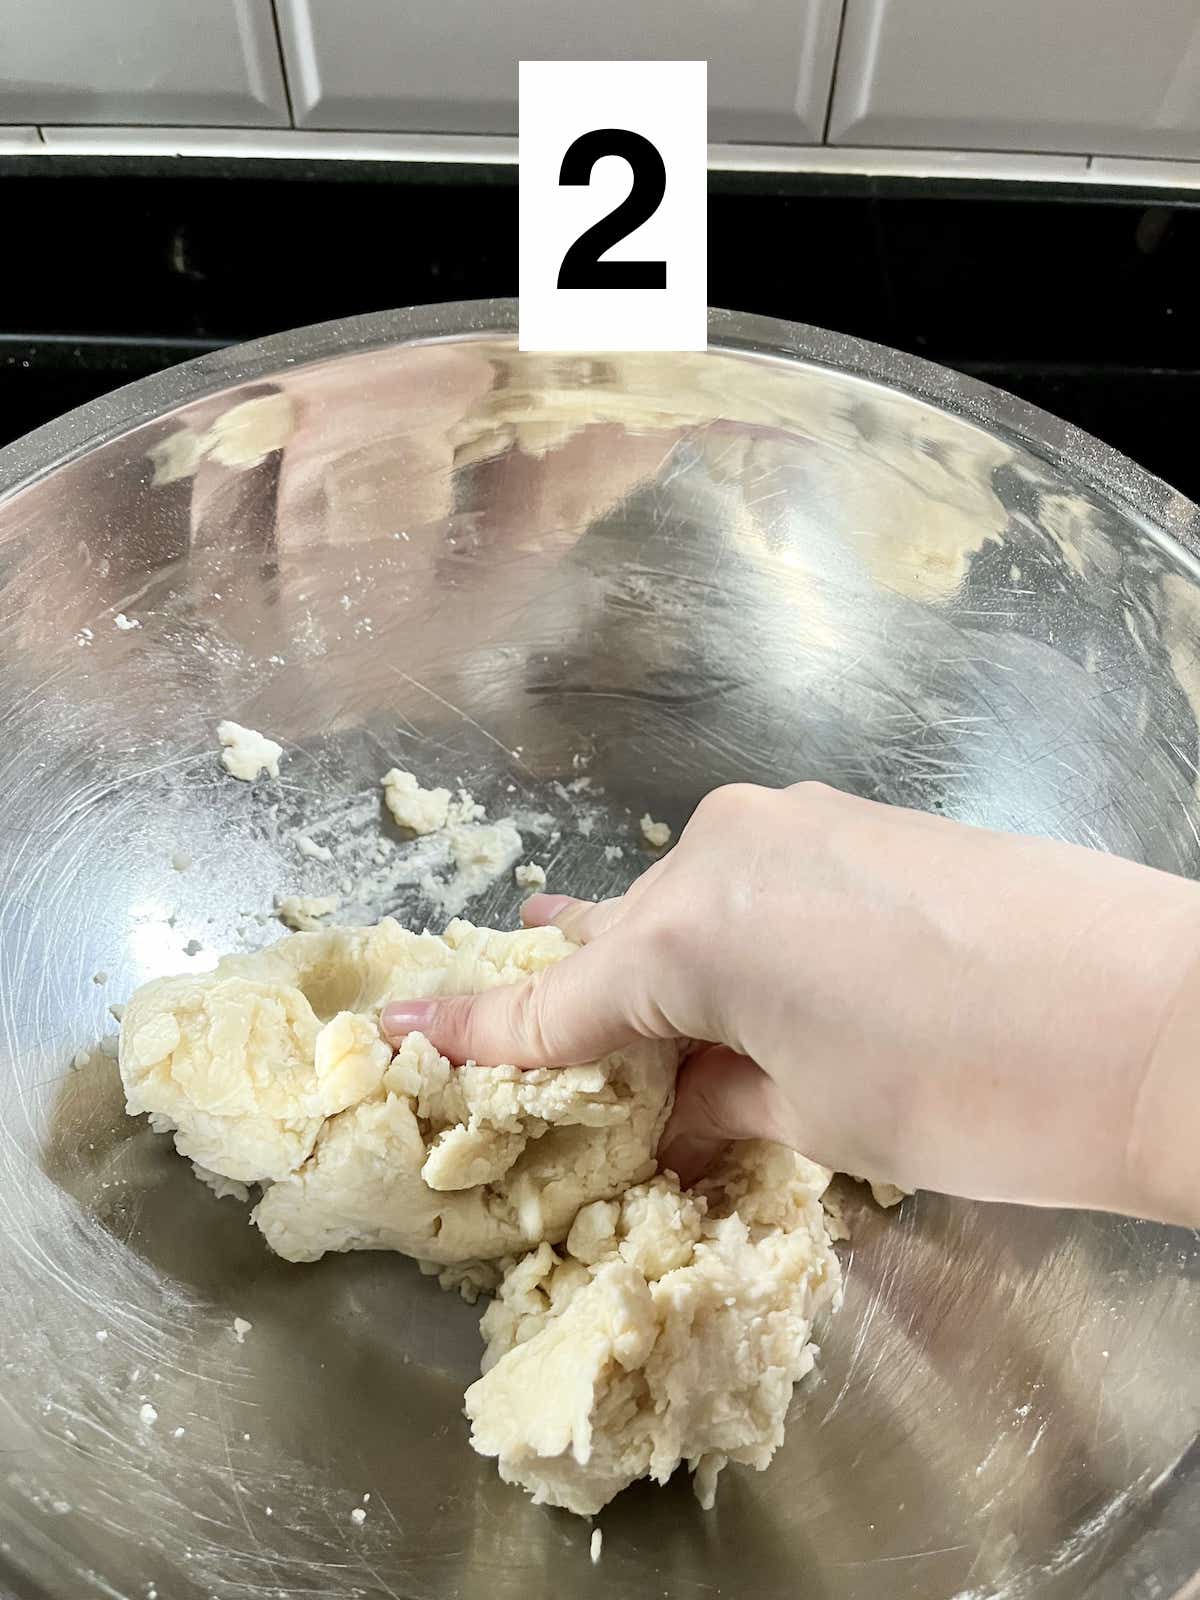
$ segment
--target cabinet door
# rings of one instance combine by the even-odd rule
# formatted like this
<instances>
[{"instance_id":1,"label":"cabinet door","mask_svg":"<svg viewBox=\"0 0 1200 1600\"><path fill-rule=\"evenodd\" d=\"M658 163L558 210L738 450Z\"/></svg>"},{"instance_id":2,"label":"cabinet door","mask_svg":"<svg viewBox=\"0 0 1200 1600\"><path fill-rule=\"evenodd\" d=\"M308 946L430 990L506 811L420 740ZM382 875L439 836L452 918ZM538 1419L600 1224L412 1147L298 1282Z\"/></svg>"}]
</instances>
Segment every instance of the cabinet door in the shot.
<instances>
[{"instance_id":1,"label":"cabinet door","mask_svg":"<svg viewBox=\"0 0 1200 1600\"><path fill-rule=\"evenodd\" d=\"M847 0L830 127L831 142L850 144L1200 157L1200 4L1193 0L884 0Z\"/></svg>"},{"instance_id":2,"label":"cabinet door","mask_svg":"<svg viewBox=\"0 0 1200 1600\"><path fill-rule=\"evenodd\" d=\"M603 0L596 5L554 0L362 0L340 7L323 0L278 0L278 14L298 127L515 134L517 66L519 59L708 59L712 141L820 142L824 128L842 0Z\"/></svg>"},{"instance_id":3,"label":"cabinet door","mask_svg":"<svg viewBox=\"0 0 1200 1600\"><path fill-rule=\"evenodd\" d=\"M287 102L270 0L48 0L0 0L0 122L195 125L289 125Z\"/></svg>"}]
</instances>

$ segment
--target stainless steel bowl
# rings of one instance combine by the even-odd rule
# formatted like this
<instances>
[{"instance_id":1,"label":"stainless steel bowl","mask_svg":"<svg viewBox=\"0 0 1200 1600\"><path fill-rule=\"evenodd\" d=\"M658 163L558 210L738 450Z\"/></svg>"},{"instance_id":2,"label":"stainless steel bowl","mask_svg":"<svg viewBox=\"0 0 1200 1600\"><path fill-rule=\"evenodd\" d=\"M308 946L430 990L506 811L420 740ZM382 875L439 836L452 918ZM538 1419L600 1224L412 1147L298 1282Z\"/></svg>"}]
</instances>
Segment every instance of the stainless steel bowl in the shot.
<instances>
[{"instance_id":1,"label":"stainless steel bowl","mask_svg":"<svg viewBox=\"0 0 1200 1600\"><path fill-rule=\"evenodd\" d=\"M707 355L560 358L516 353L512 305L479 304L373 316L272 338L133 385L0 452L0 1287L0 1552L4 1586L18 1595L147 1596L638 1597L1175 1597L1200 1593L1200 1253L1197 1235L1134 1222L916 1197L897 1214L856 1213L845 1311L828 1328L819 1380L797 1399L786 1445L767 1474L730 1470L710 1515L679 1484L627 1493L604 1514L602 1561L593 1568L586 1524L530 1505L468 1449L460 1395L476 1368L475 1314L397 1259L359 1255L296 1268L272 1258L235 1200L214 1198L146 1125L125 1119L113 1061L85 1053L137 983L267 939L275 890L325 887L375 848L377 779L392 761L473 788L493 809L552 813L559 840L540 839L553 885L591 895L618 891L642 865L635 820L645 809L678 825L713 784L809 778L978 822L1069 838L1191 875L1200 867L1198 510L1093 440L994 391L877 347L773 321L714 313ZM228 715L286 743L283 777L251 788L221 776L213 724ZM353 913L426 914L398 850ZM479 918L513 919L518 892L504 884L471 909ZM295 827L335 842L333 866L298 854Z\"/></svg>"}]
</instances>

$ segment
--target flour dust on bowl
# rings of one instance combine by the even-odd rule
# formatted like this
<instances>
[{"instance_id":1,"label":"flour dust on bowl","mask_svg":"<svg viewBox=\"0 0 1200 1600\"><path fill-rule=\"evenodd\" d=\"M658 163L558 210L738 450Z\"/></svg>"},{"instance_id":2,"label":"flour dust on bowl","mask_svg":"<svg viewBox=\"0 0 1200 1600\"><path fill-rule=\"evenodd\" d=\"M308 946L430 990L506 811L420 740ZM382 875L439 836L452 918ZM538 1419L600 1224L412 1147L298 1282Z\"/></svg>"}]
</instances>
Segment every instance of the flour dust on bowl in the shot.
<instances>
[{"instance_id":1,"label":"flour dust on bowl","mask_svg":"<svg viewBox=\"0 0 1200 1600\"><path fill-rule=\"evenodd\" d=\"M462 1392L479 1374L478 1314L395 1254L361 1251L297 1265L272 1254L238 1196L199 1185L166 1136L126 1116L115 1061L97 1045L137 986L273 942L276 904L337 901L338 921L514 926L522 894L514 866L543 868L549 887L595 897L618 892L652 859L642 817L678 828L715 784L819 779L864 795L1090 845L1193 876L1200 870L1200 598L1196 508L1091 439L993 391L875 347L789 325L714 313L707 354L586 357L518 354L513 306L493 303L381 315L283 335L157 376L75 413L0 453L0 1279L6 1312L0 1339L0 1580L16 1595L517 1597L723 1594L739 1600L1183 1596L1200 1570L1200 1252L1194 1234L1125 1220L969 1205L921 1194L889 1214L851 1199L843 1310L818 1331L822 1356L796 1392L785 1442L767 1472L729 1467L707 1513L685 1483L633 1487L604 1510L596 1562L589 1522L533 1505L468 1448ZM380 783L392 768L477 803L511 829L485 861L393 826ZM226 720L279 743L279 775L238 782L221 764L215 729Z\"/></svg>"}]
</instances>

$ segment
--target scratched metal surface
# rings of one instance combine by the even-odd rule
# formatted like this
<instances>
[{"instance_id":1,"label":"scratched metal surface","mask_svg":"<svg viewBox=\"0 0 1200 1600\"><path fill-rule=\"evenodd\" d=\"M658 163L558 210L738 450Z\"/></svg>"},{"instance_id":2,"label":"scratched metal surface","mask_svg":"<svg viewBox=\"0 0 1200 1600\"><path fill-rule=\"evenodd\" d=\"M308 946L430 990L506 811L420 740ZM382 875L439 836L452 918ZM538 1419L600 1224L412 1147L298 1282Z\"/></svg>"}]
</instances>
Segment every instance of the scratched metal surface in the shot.
<instances>
[{"instance_id":1,"label":"scratched metal surface","mask_svg":"<svg viewBox=\"0 0 1200 1600\"><path fill-rule=\"evenodd\" d=\"M785 1448L765 1475L731 1469L708 1516L680 1483L628 1493L603 1515L604 1555L592 1568L587 1525L529 1504L468 1450L460 1397L477 1366L476 1315L397 1259L343 1257L300 1268L272 1259L236 1201L215 1199L144 1123L125 1119L112 1061L70 1065L138 982L274 936L263 916L279 888L329 889L347 859L369 867L380 828L375 784L392 760L475 789L493 812L551 813L530 845L558 885L591 895L618 889L641 865L633 819L646 809L677 824L716 782L810 778L969 819L1074 839L1193 875L1200 866L1197 787L1200 620L1193 507L1091 440L1001 395L893 354L803 328L714 313L712 351L698 357L550 358L515 353L510 305L387 314L269 340L133 386L0 453L0 1581L18 1596L392 1596L412 1600L727 1595L741 1600L1183 1596L1200 1568L1200 1253L1195 1235L1119 1220L968 1206L922 1194L893 1216L856 1216L844 1313L827 1329L819 1380L798 1397ZM251 788L221 778L212 727L224 715L265 729L287 745L282 779ZM352 911L426 914L397 852ZM339 866L299 857L295 826L336 847ZM516 895L506 884L472 909L480 918L511 919ZM233 419L247 397L285 397ZM556 791L584 772L591 791Z\"/></svg>"}]
</instances>

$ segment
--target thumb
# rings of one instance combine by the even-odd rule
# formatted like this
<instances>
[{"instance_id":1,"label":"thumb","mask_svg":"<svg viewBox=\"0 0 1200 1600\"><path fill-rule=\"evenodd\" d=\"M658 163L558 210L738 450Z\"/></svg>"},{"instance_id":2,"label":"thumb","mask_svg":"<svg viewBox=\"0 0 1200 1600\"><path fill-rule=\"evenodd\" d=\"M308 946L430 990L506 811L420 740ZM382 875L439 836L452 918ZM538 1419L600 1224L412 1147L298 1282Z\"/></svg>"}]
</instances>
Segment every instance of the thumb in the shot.
<instances>
[{"instance_id":1,"label":"thumb","mask_svg":"<svg viewBox=\"0 0 1200 1600\"><path fill-rule=\"evenodd\" d=\"M459 1064L470 1061L487 1066L509 1064L524 1067L562 1066L589 1062L645 1035L631 1021L621 1000L629 988L615 942L601 938L524 982L446 999L403 1001L386 1004L380 1015L381 1032L395 1046L410 1032L422 1032L442 1055Z\"/></svg>"},{"instance_id":2,"label":"thumb","mask_svg":"<svg viewBox=\"0 0 1200 1600\"><path fill-rule=\"evenodd\" d=\"M724 1046L714 1045L703 1048L684 1063L677 1081L675 1105L659 1144L659 1168L676 1172L682 1187L689 1187L697 1181L731 1140L762 1138L787 1143L788 1104L776 1083L751 1059Z\"/></svg>"}]
</instances>

